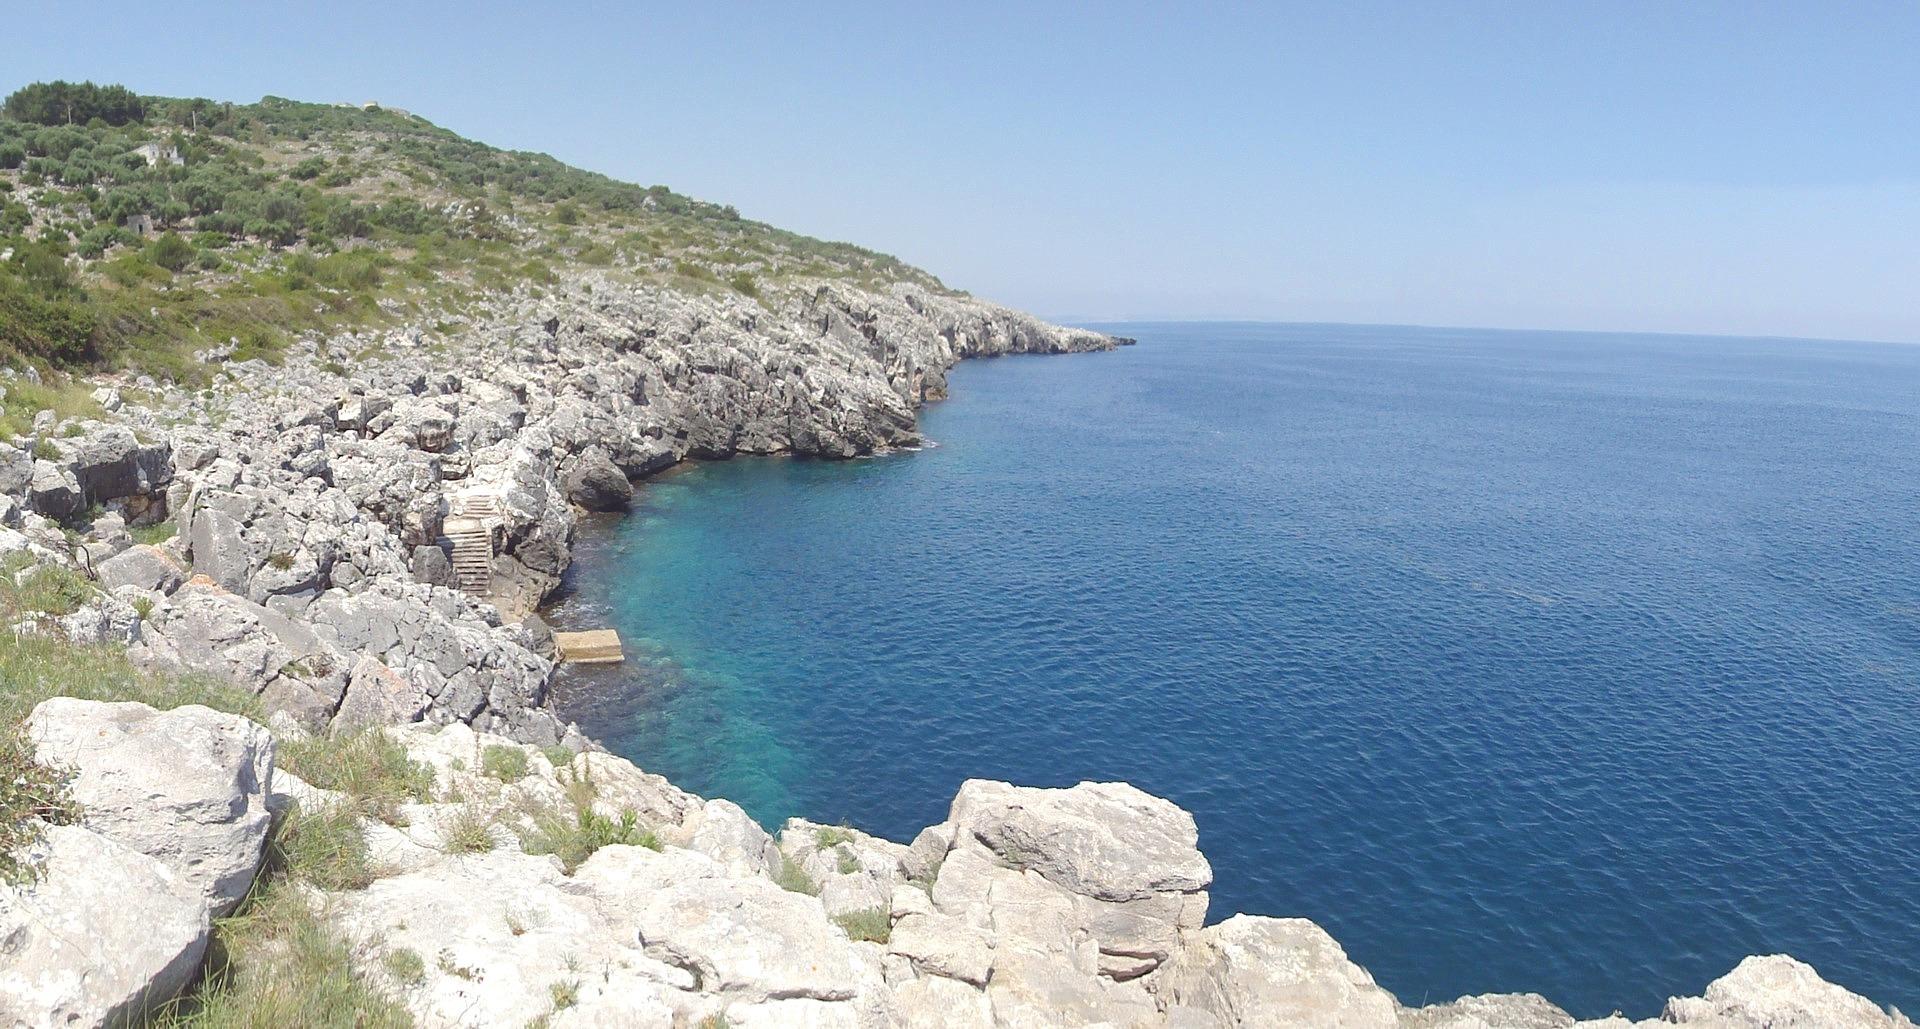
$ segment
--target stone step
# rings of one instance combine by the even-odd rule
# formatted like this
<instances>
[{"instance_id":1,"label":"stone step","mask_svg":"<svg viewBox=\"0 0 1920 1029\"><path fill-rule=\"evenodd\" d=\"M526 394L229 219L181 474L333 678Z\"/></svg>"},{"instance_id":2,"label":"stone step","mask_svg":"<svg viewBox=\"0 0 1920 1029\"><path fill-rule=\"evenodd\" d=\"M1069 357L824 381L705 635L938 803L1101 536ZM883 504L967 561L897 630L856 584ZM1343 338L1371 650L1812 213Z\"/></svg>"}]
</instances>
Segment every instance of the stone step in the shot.
<instances>
[{"instance_id":1,"label":"stone step","mask_svg":"<svg viewBox=\"0 0 1920 1029\"><path fill-rule=\"evenodd\" d=\"M617 632L611 629L576 632L554 632L554 640L559 658L562 662L577 663L618 663L624 660L623 648Z\"/></svg>"}]
</instances>

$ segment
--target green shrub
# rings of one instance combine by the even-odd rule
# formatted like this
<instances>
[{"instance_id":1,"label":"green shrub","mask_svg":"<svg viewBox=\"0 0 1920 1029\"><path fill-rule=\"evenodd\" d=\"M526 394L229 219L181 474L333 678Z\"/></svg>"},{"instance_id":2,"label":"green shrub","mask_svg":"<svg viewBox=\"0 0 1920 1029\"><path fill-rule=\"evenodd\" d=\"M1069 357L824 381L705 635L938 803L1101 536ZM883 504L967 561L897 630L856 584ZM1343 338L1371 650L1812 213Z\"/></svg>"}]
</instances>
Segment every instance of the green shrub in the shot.
<instances>
[{"instance_id":1,"label":"green shrub","mask_svg":"<svg viewBox=\"0 0 1920 1029\"><path fill-rule=\"evenodd\" d=\"M775 882L782 888L789 891L817 897L820 891L820 885L815 883L802 867L782 852L780 859L780 866L775 875Z\"/></svg>"},{"instance_id":2,"label":"green shrub","mask_svg":"<svg viewBox=\"0 0 1920 1029\"><path fill-rule=\"evenodd\" d=\"M90 82L74 83L56 80L51 82L35 82L16 91L7 97L2 108L7 117L20 121L70 128L100 119L105 125L114 126L141 121L145 116L145 101L126 87L119 85L100 86Z\"/></svg>"},{"instance_id":3,"label":"green shrub","mask_svg":"<svg viewBox=\"0 0 1920 1029\"><path fill-rule=\"evenodd\" d=\"M147 248L147 257L153 264L170 272L177 273L183 271L193 262L195 255L194 247L186 240L174 232L168 231L155 239Z\"/></svg>"},{"instance_id":4,"label":"green shrub","mask_svg":"<svg viewBox=\"0 0 1920 1029\"><path fill-rule=\"evenodd\" d=\"M483 774L507 783L517 782L527 774L529 760L524 750L518 746L504 745L488 745L482 753L481 768Z\"/></svg>"},{"instance_id":5,"label":"green shrub","mask_svg":"<svg viewBox=\"0 0 1920 1029\"><path fill-rule=\"evenodd\" d=\"M529 854L552 854L559 858L566 873L571 874L592 854L607 845L631 845L656 850L662 848L659 839L652 831L638 828L636 811L624 810L618 820L596 813L589 804L576 801L571 810L545 810L533 814L533 828L522 836L522 849Z\"/></svg>"},{"instance_id":6,"label":"green shrub","mask_svg":"<svg viewBox=\"0 0 1920 1029\"><path fill-rule=\"evenodd\" d=\"M19 884L36 879L40 868L26 859L25 851L41 839L46 824L70 824L80 815L68 793L69 773L41 765L35 759L35 748L18 722L0 725L0 884Z\"/></svg>"},{"instance_id":7,"label":"green shrub","mask_svg":"<svg viewBox=\"0 0 1920 1029\"><path fill-rule=\"evenodd\" d=\"M891 916L887 909L876 907L849 912L835 917L833 921L855 942L872 942L884 944L890 940Z\"/></svg>"},{"instance_id":8,"label":"green shrub","mask_svg":"<svg viewBox=\"0 0 1920 1029\"><path fill-rule=\"evenodd\" d=\"M138 544L157 545L175 537L178 531L176 523L171 519L144 526L135 527L129 530L132 537Z\"/></svg>"},{"instance_id":9,"label":"green shrub","mask_svg":"<svg viewBox=\"0 0 1920 1029\"><path fill-rule=\"evenodd\" d=\"M393 823L399 818L398 806L406 802L427 802L434 780L432 768L408 758L404 747L379 730L373 729L346 736L316 736L282 742L278 752L278 764L312 785L345 793L362 813Z\"/></svg>"},{"instance_id":10,"label":"green shrub","mask_svg":"<svg viewBox=\"0 0 1920 1029\"><path fill-rule=\"evenodd\" d=\"M314 156L306 159L293 166L288 173L292 178L304 181L315 179L327 170L327 163L324 158Z\"/></svg>"},{"instance_id":11,"label":"green shrub","mask_svg":"<svg viewBox=\"0 0 1920 1029\"><path fill-rule=\"evenodd\" d=\"M347 803L320 808L311 812L297 810L288 816L280 830L276 845L281 859L293 876L326 890L338 891L364 888L376 878L358 813L354 805Z\"/></svg>"}]
</instances>

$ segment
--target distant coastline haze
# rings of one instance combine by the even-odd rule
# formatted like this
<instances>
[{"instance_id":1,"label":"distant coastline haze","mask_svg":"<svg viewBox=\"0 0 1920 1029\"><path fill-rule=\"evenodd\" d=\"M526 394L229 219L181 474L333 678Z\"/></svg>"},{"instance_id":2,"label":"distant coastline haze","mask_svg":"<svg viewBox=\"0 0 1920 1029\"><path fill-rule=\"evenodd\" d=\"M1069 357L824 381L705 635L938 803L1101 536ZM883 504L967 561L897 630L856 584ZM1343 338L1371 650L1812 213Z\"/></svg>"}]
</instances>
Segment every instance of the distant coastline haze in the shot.
<instances>
[{"instance_id":1,"label":"distant coastline haze","mask_svg":"<svg viewBox=\"0 0 1920 1029\"><path fill-rule=\"evenodd\" d=\"M1260 9L985 4L946 9L828 4L789 9L701 6L341 3L312 11L227 4L30 4L10 11L0 51L11 87L50 77L125 83L142 92L252 101L265 94L399 105L465 135L737 207L746 217L895 254L979 295L1063 319L1259 319L1920 340L1920 135L1912 130L1920 80L1920 8L1912 4L1289 4Z\"/></svg>"}]
</instances>

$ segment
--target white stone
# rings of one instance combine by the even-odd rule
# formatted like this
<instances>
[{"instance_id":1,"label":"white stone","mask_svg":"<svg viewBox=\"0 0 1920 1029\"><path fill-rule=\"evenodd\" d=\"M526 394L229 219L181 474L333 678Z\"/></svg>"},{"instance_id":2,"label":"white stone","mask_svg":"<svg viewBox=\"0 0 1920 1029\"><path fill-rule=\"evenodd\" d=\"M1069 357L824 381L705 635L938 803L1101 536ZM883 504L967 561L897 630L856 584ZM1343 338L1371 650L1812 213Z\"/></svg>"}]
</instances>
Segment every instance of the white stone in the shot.
<instances>
[{"instance_id":1,"label":"white stone","mask_svg":"<svg viewBox=\"0 0 1920 1029\"><path fill-rule=\"evenodd\" d=\"M39 868L39 880L24 886L0 885L0 1024L11 1026L94 1025L135 1020L142 1012L174 996L196 973L209 939L208 907L199 887L176 876L162 862L81 826L53 826L28 856Z\"/></svg>"},{"instance_id":2,"label":"white stone","mask_svg":"<svg viewBox=\"0 0 1920 1029\"><path fill-rule=\"evenodd\" d=\"M272 778L273 740L264 728L244 718L193 705L162 712L138 703L109 703L55 697L36 706L27 727L40 762L73 769L72 796L81 807L86 826L160 860L204 895L215 918L232 909L247 893L260 862L270 819L266 801Z\"/></svg>"}]
</instances>

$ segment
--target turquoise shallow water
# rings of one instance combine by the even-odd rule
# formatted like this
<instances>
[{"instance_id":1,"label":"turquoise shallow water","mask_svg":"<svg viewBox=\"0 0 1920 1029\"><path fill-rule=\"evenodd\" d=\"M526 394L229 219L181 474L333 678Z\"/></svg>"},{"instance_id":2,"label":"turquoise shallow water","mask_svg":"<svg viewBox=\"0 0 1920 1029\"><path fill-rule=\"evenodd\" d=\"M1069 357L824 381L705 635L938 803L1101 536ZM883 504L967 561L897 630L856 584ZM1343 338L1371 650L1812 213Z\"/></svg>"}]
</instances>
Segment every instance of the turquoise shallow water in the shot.
<instances>
[{"instance_id":1,"label":"turquoise shallow water","mask_svg":"<svg viewBox=\"0 0 1920 1029\"><path fill-rule=\"evenodd\" d=\"M618 626L634 659L617 671L565 676L562 709L616 749L694 791L735 799L769 826L794 813L905 839L943 814L959 781L973 775L1044 785L1123 777L1192 809L1216 872L1213 917L1241 911L1311 916L1409 1004L1483 991L1538 990L1580 1014L1653 1014L1668 994L1696 991L1747 953L1790 952L1877 1001L1920 1009L1920 347L1868 344L1285 325L1133 325L1141 345L1118 353L965 363L923 425L938 447L863 462L746 460L698 466L648 484L636 513L587 533L561 619Z\"/></svg>"}]
</instances>

